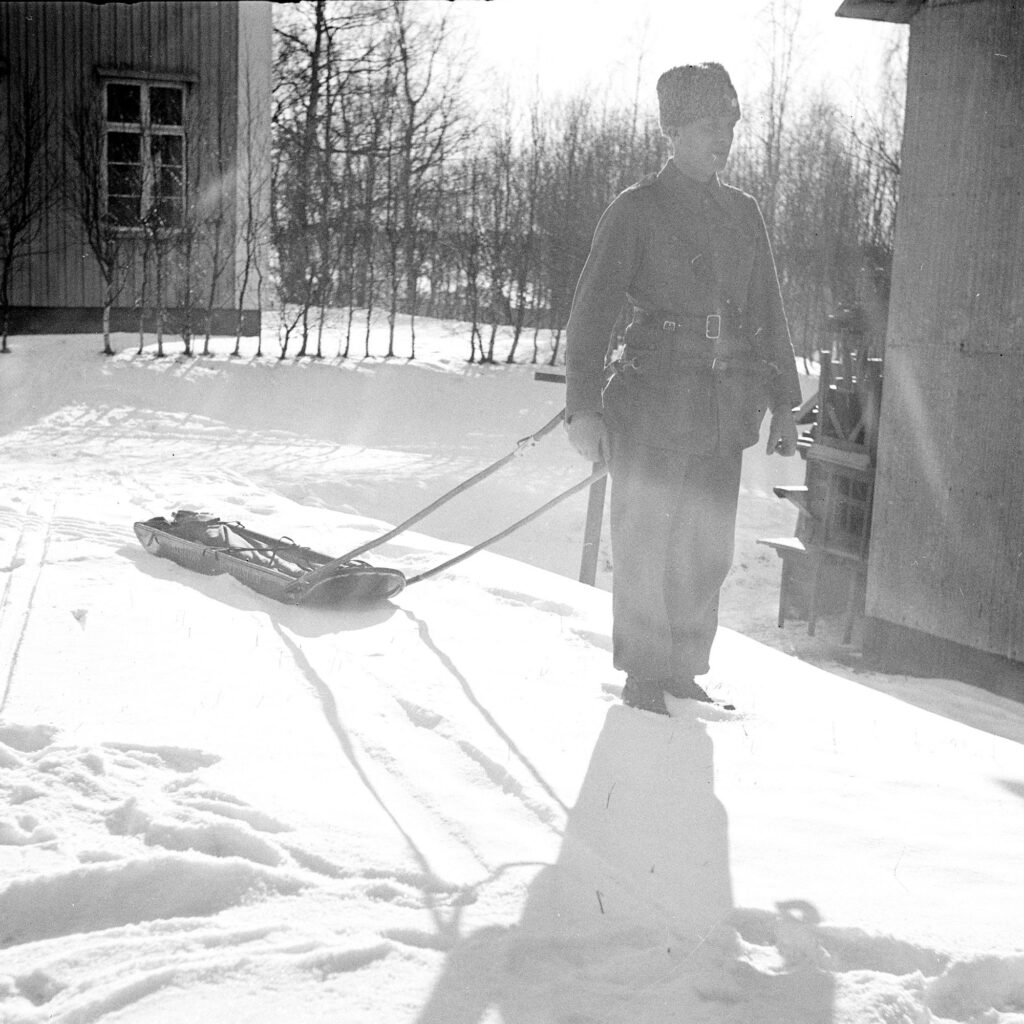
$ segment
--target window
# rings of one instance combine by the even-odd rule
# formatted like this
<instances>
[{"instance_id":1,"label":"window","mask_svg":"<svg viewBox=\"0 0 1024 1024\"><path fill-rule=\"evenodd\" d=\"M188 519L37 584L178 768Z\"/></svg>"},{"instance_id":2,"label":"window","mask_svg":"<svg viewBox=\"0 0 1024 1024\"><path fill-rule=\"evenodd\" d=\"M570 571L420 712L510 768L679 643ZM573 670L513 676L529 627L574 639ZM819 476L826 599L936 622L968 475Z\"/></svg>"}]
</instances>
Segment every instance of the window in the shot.
<instances>
[{"instance_id":1,"label":"window","mask_svg":"<svg viewBox=\"0 0 1024 1024\"><path fill-rule=\"evenodd\" d=\"M106 189L107 211L115 224L125 228L138 228L150 217L160 227L178 227L182 224L185 195L185 163L184 88L180 86L134 82L105 82L106 126Z\"/></svg>"}]
</instances>

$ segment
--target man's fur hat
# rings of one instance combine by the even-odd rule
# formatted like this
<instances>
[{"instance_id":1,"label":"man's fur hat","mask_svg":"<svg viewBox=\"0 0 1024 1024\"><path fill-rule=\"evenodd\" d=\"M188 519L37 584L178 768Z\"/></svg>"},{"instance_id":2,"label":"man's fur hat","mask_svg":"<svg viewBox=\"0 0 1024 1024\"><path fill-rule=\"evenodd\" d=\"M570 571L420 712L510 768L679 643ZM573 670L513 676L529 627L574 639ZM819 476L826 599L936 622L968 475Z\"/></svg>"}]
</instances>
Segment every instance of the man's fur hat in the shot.
<instances>
[{"instance_id":1,"label":"man's fur hat","mask_svg":"<svg viewBox=\"0 0 1024 1024\"><path fill-rule=\"evenodd\" d=\"M681 127L700 118L724 116L739 120L740 112L737 94L725 69L720 63L702 63L704 64L678 66L665 71L657 81L660 124L663 132Z\"/></svg>"}]
</instances>

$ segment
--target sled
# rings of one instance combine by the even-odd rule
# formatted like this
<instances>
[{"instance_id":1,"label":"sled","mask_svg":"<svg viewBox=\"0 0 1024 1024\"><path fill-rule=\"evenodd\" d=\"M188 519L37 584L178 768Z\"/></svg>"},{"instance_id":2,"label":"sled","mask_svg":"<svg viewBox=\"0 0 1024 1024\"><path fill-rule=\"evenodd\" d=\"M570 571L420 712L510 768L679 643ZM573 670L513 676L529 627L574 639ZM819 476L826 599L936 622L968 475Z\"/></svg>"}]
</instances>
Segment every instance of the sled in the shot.
<instances>
[{"instance_id":1,"label":"sled","mask_svg":"<svg viewBox=\"0 0 1024 1024\"><path fill-rule=\"evenodd\" d=\"M534 434L520 440L510 453L474 475L385 533L336 558L311 550L286 537L274 538L206 513L183 510L175 511L169 519L160 516L133 524L142 547L152 554L169 559L186 568L206 575L229 574L250 588L283 603L351 606L385 601L399 594L407 586L431 577L505 538L568 498L605 477L607 470L602 467L494 536L440 564L408 578L398 569L374 566L358 557L392 539L467 489L474 486L532 446L562 421L564 410Z\"/></svg>"},{"instance_id":2,"label":"sled","mask_svg":"<svg viewBox=\"0 0 1024 1024\"><path fill-rule=\"evenodd\" d=\"M239 523L227 522L207 513L180 510L173 513L170 519L158 517L134 524L134 530L143 548L152 554L169 559L186 568L205 575L228 574L255 591L282 602L292 604L361 604L387 600L401 592L406 584L405 576L397 570L376 567L354 560L333 567L299 590L289 590L292 585L337 560L298 544L286 537L275 538L247 529Z\"/></svg>"}]
</instances>

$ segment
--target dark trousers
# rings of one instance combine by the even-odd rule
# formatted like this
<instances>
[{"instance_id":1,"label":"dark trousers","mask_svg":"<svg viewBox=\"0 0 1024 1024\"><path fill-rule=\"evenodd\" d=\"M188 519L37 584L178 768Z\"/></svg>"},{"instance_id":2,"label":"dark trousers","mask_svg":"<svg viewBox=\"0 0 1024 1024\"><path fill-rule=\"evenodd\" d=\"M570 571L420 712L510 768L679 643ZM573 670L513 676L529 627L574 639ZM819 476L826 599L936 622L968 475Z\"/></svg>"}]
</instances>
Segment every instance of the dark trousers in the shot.
<instances>
[{"instance_id":1,"label":"dark trousers","mask_svg":"<svg viewBox=\"0 0 1024 1024\"><path fill-rule=\"evenodd\" d=\"M636 443L617 431L612 439L611 476L611 530L613 569L613 657L615 667L642 681L680 679L704 674L709 670L708 656L717 629L719 592L733 559L735 524L743 452L695 456Z\"/></svg>"}]
</instances>

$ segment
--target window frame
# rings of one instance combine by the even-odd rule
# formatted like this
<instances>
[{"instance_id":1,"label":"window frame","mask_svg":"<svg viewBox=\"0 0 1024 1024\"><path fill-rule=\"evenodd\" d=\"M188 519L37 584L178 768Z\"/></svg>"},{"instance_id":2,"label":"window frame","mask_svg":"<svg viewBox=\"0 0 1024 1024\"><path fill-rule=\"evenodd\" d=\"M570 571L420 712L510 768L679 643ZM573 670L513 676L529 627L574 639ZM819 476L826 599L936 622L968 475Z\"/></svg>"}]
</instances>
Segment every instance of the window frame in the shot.
<instances>
[{"instance_id":1,"label":"window frame","mask_svg":"<svg viewBox=\"0 0 1024 1024\"><path fill-rule=\"evenodd\" d=\"M179 212L177 222L160 226L160 231L178 235L184 228L184 219L188 201L188 133L186 125L190 82L179 77L158 75L104 74L99 74L102 95L103 133L102 168L104 217L110 214L110 178L109 139L111 134L139 135L140 181L138 218L132 223L117 221L112 226L117 233L129 236L140 236L146 231L145 218L160 198L156 191L156 168L153 156L153 140L158 137L177 137L181 142L180 187L173 196ZM110 119L110 86L123 85L139 89L139 121L116 121ZM180 125L153 124L151 95L152 89L173 89L181 95Z\"/></svg>"}]
</instances>

